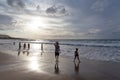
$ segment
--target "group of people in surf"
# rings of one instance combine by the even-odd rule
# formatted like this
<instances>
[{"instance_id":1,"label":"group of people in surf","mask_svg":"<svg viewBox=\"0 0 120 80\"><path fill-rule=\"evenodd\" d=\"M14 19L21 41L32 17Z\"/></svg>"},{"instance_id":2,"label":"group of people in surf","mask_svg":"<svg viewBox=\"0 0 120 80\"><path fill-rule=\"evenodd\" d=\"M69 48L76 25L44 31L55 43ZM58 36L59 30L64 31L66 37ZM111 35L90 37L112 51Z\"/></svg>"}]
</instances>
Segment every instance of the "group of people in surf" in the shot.
<instances>
[{"instance_id":1,"label":"group of people in surf","mask_svg":"<svg viewBox=\"0 0 120 80\"><path fill-rule=\"evenodd\" d=\"M55 47L55 57L56 61L59 61L60 48L58 40L57 43L56 41L54 45ZM77 60L76 59L80 62L78 50L78 48L76 48L74 54L74 60L73 61ZM30 43L25 44L27 43L23 43L23 49L23 50L27 49L28 51L30 48ZM19 51L22 47L22 43L20 41L19 44ZM41 48L43 51L43 44L41 44Z\"/></svg>"},{"instance_id":2,"label":"group of people in surf","mask_svg":"<svg viewBox=\"0 0 120 80\"><path fill-rule=\"evenodd\" d=\"M19 56L22 51L23 53L23 54L27 53L27 57L29 55L30 45L30 43L23 43L19 42L19 44L18 48L19 46L18 51L18 56ZM23 51L20 50L22 49Z\"/></svg>"},{"instance_id":3,"label":"group of people in surf","mask_svg":"<svg viewBox=\"0 0 120 80\"><path fill-rule=\"evenodd\" d=\"M26 44L27 43L23 43L23 47L24 50L27 49L29 50L30 48L30 43ZM19 44L19 51L22 47L22 43L20 41Z\"/></svg>"}]
</instances>

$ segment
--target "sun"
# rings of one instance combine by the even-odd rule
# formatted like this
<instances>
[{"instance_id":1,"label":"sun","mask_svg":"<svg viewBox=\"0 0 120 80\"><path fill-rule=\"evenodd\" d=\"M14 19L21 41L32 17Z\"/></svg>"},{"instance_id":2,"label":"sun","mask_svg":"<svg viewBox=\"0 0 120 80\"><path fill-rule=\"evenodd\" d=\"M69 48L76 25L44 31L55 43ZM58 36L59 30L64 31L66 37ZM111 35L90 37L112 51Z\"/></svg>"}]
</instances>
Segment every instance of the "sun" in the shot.
<instances>
[{"instance_id":1,"label":"sun","mask_svg":"<svg viewBox=\"0 0 120 80\"><path fill-rule=\"evenodd\" d=\"M46 26L45 23L44 19L33 17L26 23L25 28L26 30L32 32L39 32L39 30Z\"/></svg>"}]
</instances>

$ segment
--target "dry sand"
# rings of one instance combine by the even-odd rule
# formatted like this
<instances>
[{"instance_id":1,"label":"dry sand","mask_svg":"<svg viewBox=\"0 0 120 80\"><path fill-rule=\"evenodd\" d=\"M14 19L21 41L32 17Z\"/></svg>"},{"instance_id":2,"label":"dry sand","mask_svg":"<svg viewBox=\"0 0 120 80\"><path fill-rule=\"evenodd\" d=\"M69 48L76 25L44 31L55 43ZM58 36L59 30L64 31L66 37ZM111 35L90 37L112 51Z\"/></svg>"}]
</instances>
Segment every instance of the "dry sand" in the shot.
<instances>
[{"instance_id":1,"label":"dry sand","mask_svg":"<svg viewBox=\"0 0 120 80\"><path fill-rule=\"evenodd\" d=\"M89 60L82 58L80 64L76 63L76 64L74 63L72 58L70 57L66 57L60 56L60 59L58 63L55 62L54 55L53 53L43 53L42 57L40 54L36 55L31 55L30 53L27 57L27 53L23 54L22 52L18 57L17 53L13 56L6 54L1 52L0 55L0 80L120 80L120 63L110 62L97 61L93 60Z\"/></svg>"}]
</instances>

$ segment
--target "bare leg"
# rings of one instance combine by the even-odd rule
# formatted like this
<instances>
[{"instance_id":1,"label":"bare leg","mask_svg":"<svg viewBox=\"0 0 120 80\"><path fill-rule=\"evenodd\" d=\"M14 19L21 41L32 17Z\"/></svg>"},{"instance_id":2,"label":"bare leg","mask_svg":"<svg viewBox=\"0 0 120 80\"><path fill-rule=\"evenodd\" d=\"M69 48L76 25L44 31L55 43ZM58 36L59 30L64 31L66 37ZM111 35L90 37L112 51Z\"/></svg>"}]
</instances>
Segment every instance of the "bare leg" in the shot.
<instances>
[{"instance_id":1,"label":"bare leg","mask_svg":"<svg viewBox=\"0 0 120 80\"><path fill-rule=\"evenodd\" d=\"M58 56L56 54L55 57L56 61L58 61Z\"/></svg>"},{"instance_id":2,"label":"bare leg","mask_svg":"<svg viewBox=\"0 0 120 80\"><path fill-rule=\"evenodd\" d=\"M57 56L55 56L55 57L57 61Z\"/></svg>"},{"instance_id":3,"label":"bare leg","mask_svg":"<svg viewBox=\"0 0 120 80\"><path fill-rule=\"evenodd\" d=\"M76 56L75 56L73 61L75 62Z\"/></svg>"},{"instance_id":4,"label":"bare leg","mask_svg":"<svg viewBox=\"0 0 120 80\"><path fill-rule=\"evenodd\" d=\"M78 61L80 62L79 56L77 56Z\"/></svg>"},{"instance_id":5,"label":"bare leg","mask_svg":"<svg viewBox=\"0 0 120 80\"><path fill-rule=\"evenodd\" d=\"M59 59L59 56L57 54L56 61L60 60Z\"/></svg>"}]
</instances>

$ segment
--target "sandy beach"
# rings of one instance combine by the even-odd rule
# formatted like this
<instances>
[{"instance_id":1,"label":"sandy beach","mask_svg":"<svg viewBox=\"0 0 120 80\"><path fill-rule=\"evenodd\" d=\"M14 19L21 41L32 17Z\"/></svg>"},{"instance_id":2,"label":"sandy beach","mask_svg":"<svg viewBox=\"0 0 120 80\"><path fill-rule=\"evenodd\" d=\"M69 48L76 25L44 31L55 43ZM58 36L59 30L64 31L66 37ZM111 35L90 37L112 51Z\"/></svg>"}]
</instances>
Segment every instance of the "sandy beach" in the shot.
<instances>
[{"instance_id":1,"label":"sandy beach","mask_svg":"<svg viewBox=\"0 0 120 80\"><path fill-rule=\"evenodd\" d=\"M91 60L86 59L82 58L81 61L81 63L74 63L72 57L60 56L59 63L55 62L54 55L54 53L43 53L41 56L40 52L38 56L29 54L27 57L27 53L24 53L24 54L21 52L18 57L17 51L16 54L13 56L1 52L0 55L0 80L120 80L120 74L119 70L120 66L120 63L111 62L107 62Z\"/></svg>"}]
</instances>

